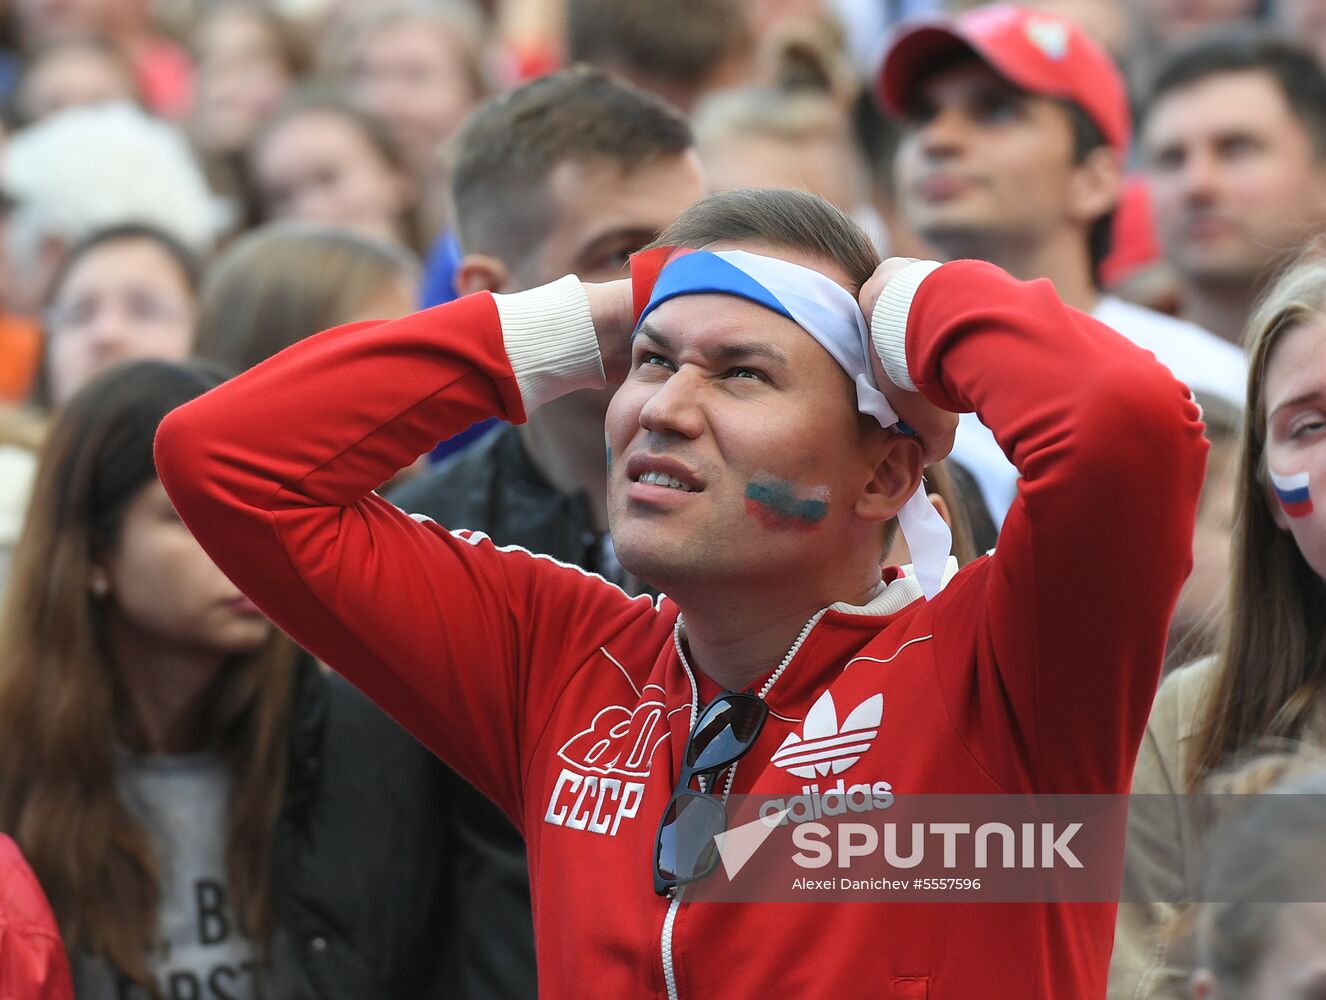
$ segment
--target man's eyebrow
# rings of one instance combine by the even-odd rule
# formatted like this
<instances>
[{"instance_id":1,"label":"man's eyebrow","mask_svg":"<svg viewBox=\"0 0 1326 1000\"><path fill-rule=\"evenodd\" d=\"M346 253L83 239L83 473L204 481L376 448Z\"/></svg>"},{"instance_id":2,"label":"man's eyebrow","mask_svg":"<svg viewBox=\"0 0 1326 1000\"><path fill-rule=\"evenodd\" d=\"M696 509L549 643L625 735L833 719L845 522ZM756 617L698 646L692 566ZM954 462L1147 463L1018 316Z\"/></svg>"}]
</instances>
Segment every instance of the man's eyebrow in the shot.
<instances>
[{"instance_id":1,"label":"man's eyebrow","mask_svg":"<svg viewBox=\"0 0 1326 1000\"><path fill-rule=\"evenodd\" d=\"M785 365L789 363L785 352L763 341L750 341L746 342L723 344L707 348L702 351L706 359L719 360L731 363L748 358L762 358L778 364ZM675 344L645 321L636 332L636 335L647 337L662 350L672 352Z\"/></svg>"},{"instance_id":2,"label":"man's eyebrow","mask_svg":"<svg viewBox=\"0 0 1326 1000\"><path fill-rule=\"evenodd\" d=\"M769 344L762 342L748 342L737 344L726 344L704 352L707 357L713 357L729 362L733 362L752 357L765 359L785 366L789 363L785 353Z\"/></svg>"},{"instance_id":3,"label":"man's eyebrow","mask_svg":"<svg viewBox=\"0 0 1326 1000\"><path fill-rule=\"evenodd\" d=\"M646 320L636 329L632 335L632 341L638 336L643 336L648 338L665 351L671 351L675 348L672 342L659 332Z\"/></svg>"}]
</instances>

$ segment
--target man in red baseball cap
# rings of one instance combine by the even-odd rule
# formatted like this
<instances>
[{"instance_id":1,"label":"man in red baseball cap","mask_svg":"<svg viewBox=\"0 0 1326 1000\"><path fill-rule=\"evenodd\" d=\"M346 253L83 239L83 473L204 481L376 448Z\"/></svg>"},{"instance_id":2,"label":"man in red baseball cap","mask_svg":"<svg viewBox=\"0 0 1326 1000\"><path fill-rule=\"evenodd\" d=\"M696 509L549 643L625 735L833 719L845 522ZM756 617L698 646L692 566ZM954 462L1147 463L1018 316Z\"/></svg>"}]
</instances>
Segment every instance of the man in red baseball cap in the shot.
<instances>
[{"instance_id":1,"label":"man in red baseball cap","mask_svg":"<svg viewBox=\"0 0 1326 1000\"><path fill-rule=\"evenodd\" d=\"M1241 353L1202 329L1101 293L1098 270L1109 249L1112 219L1123 188L1123 167L1132 129L1124 80L1111 57L1071 21L1045 11L998 3L975 9L959 17L907 23L891 41L876 77L876 95L885 111L903 120L903 134L895 164L897 195L906 222L945 259L978 258L990 260L1021 279L1050 278L1063 301L1090 314L1154 353L1182 382L1239 404L1245 379ZM962 420L952 458L972 471L998 524L1016 493L1016 472L988 431L969 413Z\"/></svg>"},{"instance_id":2,"label":"man in red baseball cap","mask_svg":"<svg viewBox=\"0 0 1326 1000\"><path fill-rule=\"evenodd\" d=\"M1071 21L1045 12L1006 4L994 4L973 9L964 16L952 20L912 22L892 42L878 78L879 95L887 109L904 114L919 82L936 68L975 55L1011 84L1028 92L1074 102L1089 116L1110 146L1121 153L1128 148L1131 126L1125 83L1111 57Z\"/></svg>"}]
</instances>

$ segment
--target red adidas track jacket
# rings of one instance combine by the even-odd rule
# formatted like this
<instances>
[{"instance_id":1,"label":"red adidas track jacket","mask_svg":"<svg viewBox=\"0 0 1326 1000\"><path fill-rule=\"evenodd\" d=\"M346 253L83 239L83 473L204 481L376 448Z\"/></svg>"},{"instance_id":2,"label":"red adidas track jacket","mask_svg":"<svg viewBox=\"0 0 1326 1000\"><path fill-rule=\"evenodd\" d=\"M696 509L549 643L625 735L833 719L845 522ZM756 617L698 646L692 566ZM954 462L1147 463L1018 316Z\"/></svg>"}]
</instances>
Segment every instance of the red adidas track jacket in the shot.
<instances>
[{"instance_id":1,"label":"red adidas track jacket","mask_svg":"<svg viewBox=\"0 0 1326 1000\"><path fill-rule=\"evenodd\" d=\"M652 841L673 786L699 694L678 636L678 608L668 600L631 599L609 583L547 558L408 517L370 491L437 441L492 415L515 422L547 399L603 381L587 300L573 277L514 296L475 295L392 322L348 325L311 338L169 415L156 438L159 473L181 516L222 569L291 636L350 678L427 745L494 799L523 830L529 849L543 997L893 997L905 1000L1078 1000L1103 996L1114 923L1112 904L717 904L656 897L652 890ZM884 695L876 735L841 776L850 783L888 782L894 793L1125 792L1157 680L1168 618L1190 563L1190 539L1205 457L1198 412L1185 388L1148 354L1058 300L1048 282L1018 283L991 265L963 260L889 287L882 318L901 333L887 365L907 373L933 403L953 411L976 410L1021 471L1023 481L994 555L972 563L928 604L910 579L892 580L866 608L836 605L817 614L763 689L772 712L756 746L735 770L733 792L796 796L807 782L771 758L815 708L816 728Z\"/></svg>"}]
</instances>

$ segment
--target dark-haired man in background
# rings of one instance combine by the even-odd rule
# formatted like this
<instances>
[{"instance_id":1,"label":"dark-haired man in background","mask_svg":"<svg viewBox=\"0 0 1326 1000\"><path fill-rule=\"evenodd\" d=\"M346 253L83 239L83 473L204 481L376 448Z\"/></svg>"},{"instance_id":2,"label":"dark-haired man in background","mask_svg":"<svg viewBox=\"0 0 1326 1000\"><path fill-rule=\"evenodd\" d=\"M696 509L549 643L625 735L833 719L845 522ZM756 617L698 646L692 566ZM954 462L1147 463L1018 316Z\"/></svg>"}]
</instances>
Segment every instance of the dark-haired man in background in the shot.
<instances>
[{"instance_id":1,"label":"dark-haired man in background","mask_svg":"<svg viewBox=\"0 0 1326 1000\"><path fill-rule=\"evenodd\" d=\"M1131 125L1124 82L1113 60L1070 21L1043 11L1000 4L977 8L959 17L915 24L893 39L876 82L883 105L904 121L896 163L896 194L906 222L946 259L978 258L992 261L1021 279L1049 278L1064 302L1086 312L1148 350L1192 388L1240 403L1245 372L1241 353L1204 330L1100 292L1096 270L1107 253L1113 213L1119 199ZM952 458L973 473L998 524L1015 496L1017 473L989 431L971 414L963 414Z\"/></svg>"},{"instance_id":2,"label":"dark-haired man in background","mask_svg":"<svg viewBox=\"0 0 1326 1000\"><path fill-rule=\"evenodd\" d=\"M582 62L612 72L690 113L703 93L745 83L754 65L755 46L744 4L738 0L672 0L666 4L655 0L567 0L566 41L568 63Z\"/></svg>"},{"instance_id":3,"label":"dark-haired man in background","mask_svg":"<svg viewBox=\"0 0 1326 1000\"><path fill-rule=\"evenodd\" d=\"M1245 27L1199 41L1172 54L1157 70L1146 104L1141 137L1159 239L1177 281L1180 314L1238 345L1254 300L1279 267L1326 226L1326 73L1309 51L1288 40Z\"/></svg>"},{"instance_id":4,"label":"dark-haired man in background","mask_svg":"<svg viewBox=\"0 0 1326 1000\"><path fill-rule=\"evenodd\" d=\"M548 76L481 106L454 140L451 175L452 215L464 254L455 275L458 293L514 292L542 285L570 272L594 282L621 277L627 259L704 192L689 127L679 114L655 98L600 71L581 67ZM617 565L607 533L604 416L611 391L583 390L551 402L520 427L506 426L401 488L389 498L404 509L448 525L481 530L500 544L512 544L589 569L637 593L641 586ZM524 841L493 803L457 778L452 808L456 996L481 998L530 997L535 991L533 934ZM612 386L625 375L626 353L605 361Z\"/></svg>"}]
</instances>

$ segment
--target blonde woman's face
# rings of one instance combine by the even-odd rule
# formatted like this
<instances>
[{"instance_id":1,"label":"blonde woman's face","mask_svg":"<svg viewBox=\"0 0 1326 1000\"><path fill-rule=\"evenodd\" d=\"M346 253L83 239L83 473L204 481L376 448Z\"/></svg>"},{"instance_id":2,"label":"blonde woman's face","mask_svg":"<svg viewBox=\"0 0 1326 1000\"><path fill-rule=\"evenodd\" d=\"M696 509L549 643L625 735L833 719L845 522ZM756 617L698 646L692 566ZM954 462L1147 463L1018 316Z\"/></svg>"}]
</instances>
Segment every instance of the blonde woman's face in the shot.
<instances>
[{"instance_id":1,"label":"blonde woman's face","mask_svg":"<svg viewBox=\"0 0 1326 1000\"><path fill-rule=\"evenodd\" d=\"M1268 362L1263 387L1267 423L1265 457L1274 484L1270 501L1277 524L1291 534L1307 562L1317 574L1326 579L1326 319L1320 318L1285 332L1275 346Z\"/></svg>"}]
</instances>

